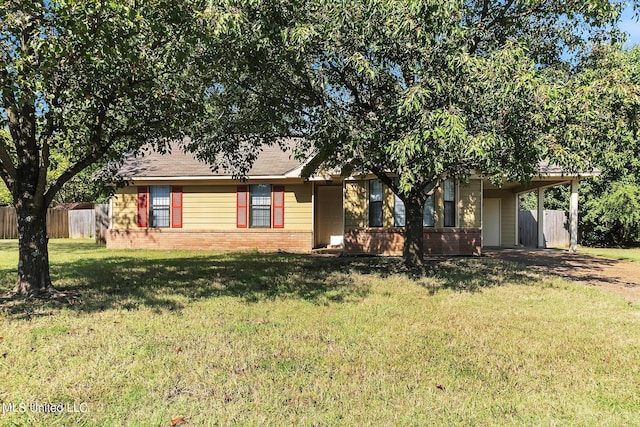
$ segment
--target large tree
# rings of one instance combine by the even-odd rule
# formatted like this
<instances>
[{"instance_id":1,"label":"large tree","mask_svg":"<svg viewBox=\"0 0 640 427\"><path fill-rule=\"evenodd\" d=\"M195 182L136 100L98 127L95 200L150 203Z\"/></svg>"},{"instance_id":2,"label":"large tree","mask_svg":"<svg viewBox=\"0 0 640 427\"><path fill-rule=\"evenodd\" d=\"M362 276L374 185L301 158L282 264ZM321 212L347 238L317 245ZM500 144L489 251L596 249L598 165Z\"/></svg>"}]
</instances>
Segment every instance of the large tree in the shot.
<instances>
[{"instance_id":1,"label":"large tree","mask_svg":"<svg viewBox=\"0 0 640 427\"><path fill-rule=\"evenodd\" d=\"M582 189L583 208L582 225L584 242L593 245L640 245L640 46L630 50L603 48L597 49L584 61L576 78L576 86L582 87L585 93L580 110L584 118L599 125L592 127L593 138L600 143L594 148L597 154L597 165L601 170L600 176L586 183Z\"/></svg>"},{"instance_id":2,"label":"large tree","mask_svg":"<svg viewBox=\"0 0 640 427\"><path fill-rule=\"evenodd\" d=\"M203 61L208 57L201 52L202 32L207 26L202 14L205 1L131 0L114 1L6 0L0 3L0 92L1 97L0 128L9 132L0 132L0 176L8 188L18 215L19 257L16 293L31 296L51 293L52 289L49 273L46 221L47 208L64 185L88 167L102 161L120 159L123 155L134 153L141 145L151 142L161 149L169 138L178 138L190 132L189 126L201 113L204 95ZM64 168L53 174L47 172L60 168L60 158L65 159Z\"/></svg>"},{"instance_id":3,"label":"large tree","mask_svg":"<svg viewBox=\"0 0 640 427\"><path fill-rule=\"evenodd\" d=\"M566 117L563 132L571 134L573 143L590 147L595 165L600 171L600 175L581 184L580 195L582 243L590 245L638 245L640 241L640 46L626 51L618 47L597 46L580 62L574 73L567 78L565 103L559 113ZM566 209L568 202L568 191L563 187L546 192L545 204Z\"/></svg>"},{"instance_id":4,"label":"large tree","mask_svg":"<svg viewBox=\"0 0 640 427\"><path fill-rule=\"evenodd\" d=\"M584 155L572 141L574 151L566 149L567 132L561 132L564 116L557 114L561 109L563 77L590 42L615 41L619 34L614 25L622 5L603 0L572 2L556 0L451 0L415 1L397 0L268 2L259 0L227 0L216 10L226 24L221 35L238 48L233 60L234 67L212 94L218 107L226 105L215 126L227 130L219 139L240 138L246 134L294 135L313 145L317 158L306 171L342 166L343 170L373 172L405 203L406 217L404 259L409 266L423 262L422 218L426 195L448 177L465 177L473 169L497 177L526 180L536 173L539 161L545 158L571 167L583 166Z\"/></svg>"}]
</instances>

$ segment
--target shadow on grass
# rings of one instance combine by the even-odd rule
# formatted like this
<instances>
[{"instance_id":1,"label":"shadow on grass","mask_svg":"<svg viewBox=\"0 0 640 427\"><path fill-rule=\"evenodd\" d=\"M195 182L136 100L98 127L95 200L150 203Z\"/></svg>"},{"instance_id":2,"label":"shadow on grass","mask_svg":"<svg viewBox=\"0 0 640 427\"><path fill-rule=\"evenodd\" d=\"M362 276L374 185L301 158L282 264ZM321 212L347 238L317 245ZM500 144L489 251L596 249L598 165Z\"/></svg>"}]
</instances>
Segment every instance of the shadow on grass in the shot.
<instances>
[{"instance_id":1,"label":"shadow on grass","mask_svg":"<svg viewBox=\"0 0 640 427\"><path fill-rule=\"evenodd\" d=\"M455 292L464 292L475 293L486 289L508 285L531 285L540 281L540 276L521 266L514 263L484 258L472 258L462 257L449 259L433 259L426 262L421 278L416 278L417 282L433 295L443 290L451 290Z\"/></svg>"},{"instance_id":2,"label":"shadow on grass","mask_svg":"<svg viewBox=\"0 0 640 427\"><path fill-rule=\"evenodd\" d=\"M250 303L280 298L305 300L317 304L345 303L361 300L369 293L369 285L354 282L353 278L335 268L336 259L284 254L233 253L211 254L184 254L164 257L158 252L149 257L143 256L114 256L102 258L88 257L51 265L51 275L57 290L80 297L50 301L44 301L40 304L52 309L62 306L72 306L81 311L100 311L112 308L133 310L145 306L160 310L176 311L195 301L219 297L236 297ZM15 300L8 304L5 300L4 311L13 314L27 313L35 302L26 300ZM0 276L6 276L10 271L0 271Z\"/></svg>"},{"instance_id":3,"label":"shadow on grass","mask_svg":"<svg viewBox=\"0 0 640 427\"><path fill-rule=\"evenodd\" d=\"M373 280L383 281L391 276L399 276L423 286L432 295L444 289L468 292L478 292L485 288L507 284L526 284L532 281L531 274L511 264L494 260L463 258L429 260L422 269L407 271L398 258L376 257L356 258L300 255L245 253L175 254L167 255L159 251L151 256L112 255L105 257L88 256L51 265L51 274L56 287L61 291L80 297L39 302L40 308L55 309L64 306L87 312L102 311L110 308L135 310L141 307L149 307L161 311L179 311L191 302L218 297L232 297L242 299L248 303L279 299L300 299L319 305L360 301L371 292L370 287ZM35 313L33 301L15 300L2 303L4 313L16 315ZM77 249L72 245L67 249L73 253ZM10 274L4 269L0 276Z\"/></svg>"}]
</instances>

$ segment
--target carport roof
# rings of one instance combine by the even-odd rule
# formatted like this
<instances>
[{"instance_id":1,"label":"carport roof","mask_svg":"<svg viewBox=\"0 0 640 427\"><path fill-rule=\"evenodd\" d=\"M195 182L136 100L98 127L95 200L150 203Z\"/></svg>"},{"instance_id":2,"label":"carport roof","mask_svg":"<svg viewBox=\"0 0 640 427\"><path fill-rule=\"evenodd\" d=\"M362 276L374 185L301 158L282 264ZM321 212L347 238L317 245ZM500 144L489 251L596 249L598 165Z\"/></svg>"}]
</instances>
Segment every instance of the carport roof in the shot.
<instances>
[{"instance_id":1,"label":"carport roof","mask_svg":"<svg viewBox=\"0 0 640 427\"><path fill-rule=\"evenodd\" d=\"M581 171L578 173L567 173L561 166L544 161L539 163L538 171L538 175L532 177L528 183L524 183L509 181L505 178L500 186L493 185L488 178L484 180L484 189L501 189L510 190L514 193L521 193L535 190L541 188L551 187L559 185L569 184L574 179L581 179L593 177L600 175L601 170L595 167L589 171Z\"/></svg>"}]
</instances>

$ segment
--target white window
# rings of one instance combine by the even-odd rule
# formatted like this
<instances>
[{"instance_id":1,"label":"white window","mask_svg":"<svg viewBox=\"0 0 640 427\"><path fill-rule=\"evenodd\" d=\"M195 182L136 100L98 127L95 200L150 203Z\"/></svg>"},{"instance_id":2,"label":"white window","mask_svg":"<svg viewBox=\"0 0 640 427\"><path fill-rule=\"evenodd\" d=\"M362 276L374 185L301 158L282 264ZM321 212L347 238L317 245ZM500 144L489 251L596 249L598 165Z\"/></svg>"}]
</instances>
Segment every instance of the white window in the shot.
<instances>
[{"instance_id":1,"label":"white window","mask_svg":"<svg viewBox=\"0 0 640 427\"><path fill-rule=\"evenodd\" d=\"M434 195L432 194L427 197L424 205L423 220L423 227L435 227L434 212L435 205L434 202Z\"/></svg>"},{"instance_id":2,"label":"white window","mask_svg":"<svg viewBox=\"0 0 640 427\"><path fill-rule=\"evenodd\" d=\"M455 200L455 196L456 190L455 181L452 179L448 179L444 181L444 227L456 227L455 215L456 217Z\"/></svg>"},{"instance_id":3,"label":"white window","mask_svg":"<svg viewBox=\"0 0 640 427\"><path fill-rule=\"evenodd\" d=\"M369 208L369 227L382 227L383 223L383 211L382 207L383 195L383 188L381 180L377 179L369 181L369 195L370 199Z\"/></svg>"},{"instance_id":4,"label":"white window","mask_svg":"<svg viewBox=\"0 0 640 427\"><path fill-rule=\"evenodd\" d=\"M405 206L402 200L398 196L394 194L394 226L399 227L404 227L406 223L406 217ZM434 227L435 223L434 218L434 195L429 195L425 201L423 217L423 227Z\"/></svg>"},{"instance_id":5,"label":"white window","mask_svg":"<svg viewBox=\"0 0 640 427\"><path fill-rule=\"evenodd\" d=\"M404 227L406 222L406 218L405 207L404 202L394 193L394 226L399 227Z\"/></svg>"},{"instance_id":6,"label":"white window","mask_svg":"<svg viewBox=\"0 0 640 427\"><path fill-rule=\"evenodd\" d=\"M150 226L161 228L170 226L170 186L150 186L150 205L149 209L150 219Z\"/></svg>"},{"instance_id":7,"label":"white window","mask_svg":"<svg viewBox=\"0 0 640 427\"><path fill-rule=\"evenodd\" d=\"M263 227L268 229L271 225L271 184L255 184L250 186L250 226L259 228Z\"/></svg>"}]
</instances>

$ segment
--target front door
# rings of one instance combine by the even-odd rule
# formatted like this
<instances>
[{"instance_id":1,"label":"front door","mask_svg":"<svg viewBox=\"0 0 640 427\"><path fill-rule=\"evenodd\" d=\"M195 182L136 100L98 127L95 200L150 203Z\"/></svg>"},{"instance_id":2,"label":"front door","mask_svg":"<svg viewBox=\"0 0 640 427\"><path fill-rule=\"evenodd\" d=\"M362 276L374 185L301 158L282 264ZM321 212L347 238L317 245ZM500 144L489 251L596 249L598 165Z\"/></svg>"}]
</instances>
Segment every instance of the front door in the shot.
<instances>
[{"instance_id":1,"label":"front door","mask_svg":"<svg viewBox=\"0 0 640 427\"><path fill-rule=\"evenodd\" d=\"M501 242L501 236L500 232L501 228L501 199L497 198L485 198L483 202L484 206L482 236L482 242L484 247L500 246Z\"/></svg>"},{"instance_id":2,"label":"front door","mask_svg":"<svg viewBox=\"0 0 640 427\"><path fill-rule=\"evenodd\" d=\"M343 195L342 186L330 185L324 185L320 186L316 186L316 198L315 221L316 226L315 235L316 238L315 247L326 247L332 244L341 244L344 233L343 214Z\"/></svg>"}]
</instances>

